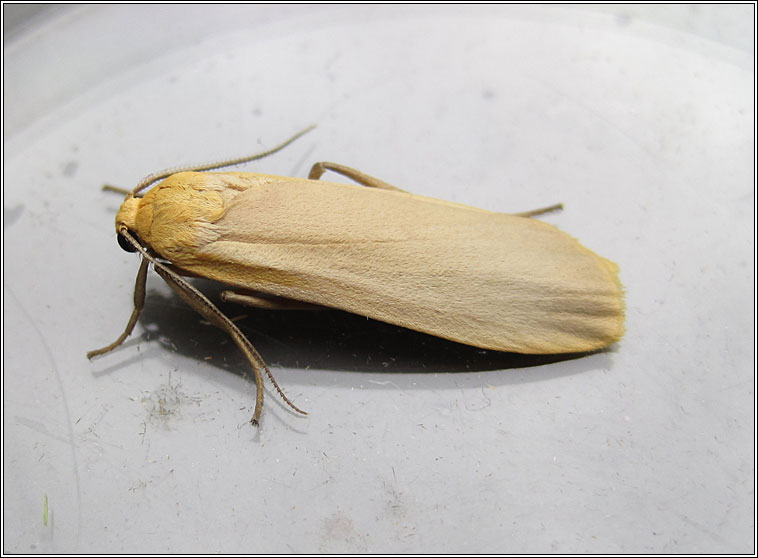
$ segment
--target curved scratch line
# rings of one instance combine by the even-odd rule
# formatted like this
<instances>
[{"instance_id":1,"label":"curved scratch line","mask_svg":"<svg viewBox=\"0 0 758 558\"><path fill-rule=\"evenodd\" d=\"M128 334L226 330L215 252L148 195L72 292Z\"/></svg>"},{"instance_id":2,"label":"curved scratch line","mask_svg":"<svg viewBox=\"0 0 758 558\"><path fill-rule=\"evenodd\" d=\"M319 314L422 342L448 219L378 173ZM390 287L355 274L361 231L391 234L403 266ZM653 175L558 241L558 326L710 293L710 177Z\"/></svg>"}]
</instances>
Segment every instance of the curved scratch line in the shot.
<instances>
[{"instance_id":1,"label":"curved scratch line","mask_svg":"<svg viewBox=\"0 0 758 558\"><path fill-rule=\"evenodd\" d=\"M7 284L3 286L7 292L14 300L27 320L35 330L38 336L47 356L51 363L59 390L61 394L65 412L69 441L72 453L72 459L74 466L77 504L77 524L75 545L78 547L80 533L82 509L81 487L77 457L70 411L69 410L62 380L51 349L47 343L43 334L12 289Z\"/></svg>"}]
</instances>

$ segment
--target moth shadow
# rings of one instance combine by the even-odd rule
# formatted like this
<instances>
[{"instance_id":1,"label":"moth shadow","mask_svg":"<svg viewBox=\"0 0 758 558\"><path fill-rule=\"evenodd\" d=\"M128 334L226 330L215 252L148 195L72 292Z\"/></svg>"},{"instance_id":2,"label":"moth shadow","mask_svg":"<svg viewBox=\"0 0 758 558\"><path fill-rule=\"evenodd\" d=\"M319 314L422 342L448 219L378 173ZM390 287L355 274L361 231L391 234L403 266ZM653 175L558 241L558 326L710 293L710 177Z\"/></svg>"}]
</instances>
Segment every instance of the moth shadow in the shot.
<instances>
[{"instance_id":1,"label":"moth shadow","mask_svg":"<svg viewBox=\"0 0 758 558\"><path fill-rule=\"evenodd\" d=\"M234 321L255 347L269 366L372 373L475 372L535 367L583 357L590 353L547 355L527 355L480 349L338 310L263 310L221 302L219 295L224 287L214 282L198 280L193 283ZM161 344L189 358L206 361L237 374L248 376L249 363L227 334L204 320L169 290L150 288L140 320L147 339L158 338ZM576 373L584 367L573 366L568 369L552 370L542 379Z\"/></svg>"}]
</instances>

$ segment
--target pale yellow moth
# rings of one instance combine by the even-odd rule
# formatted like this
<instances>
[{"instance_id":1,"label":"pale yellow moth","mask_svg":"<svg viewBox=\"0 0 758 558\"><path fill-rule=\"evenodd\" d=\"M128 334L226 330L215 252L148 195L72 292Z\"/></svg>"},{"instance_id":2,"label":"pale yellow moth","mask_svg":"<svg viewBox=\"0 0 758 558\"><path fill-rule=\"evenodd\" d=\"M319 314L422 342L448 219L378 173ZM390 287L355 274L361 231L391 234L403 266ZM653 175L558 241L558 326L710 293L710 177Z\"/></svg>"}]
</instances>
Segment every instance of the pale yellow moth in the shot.
<instances>
[{"instance_id":1,"label":"pale yellow moth","mask_svg":"<svg viewBox=\"0 0 758 558\"><path fill-rule=\"evenodd\" d=\"M624 330L623 293L616 264L599 256L553 226L531 217L561 206L515 214L504 214L412 194L345 166L317 162L306 179L240 172L204 172L257 159L275 153L308 131L310 127L279 146L261 154L214 164L163 172L147 177L127 195L115 219L119 242L127 250L141 252L142 260L135 287L134 310L123 334L111 345L87 354L89 358L113 350L129 336L143 307L148 262L182 299L206 319L228 332L252 365L258 390L252 423L257 425L262 411L264 371L280 395L294 410L303 413L283 395L261 356L236 325L182 276L204 277L230 286L222 298L251 306L269 308L332 307L483 349L534 354L592 352L620 340ZM326 169L345 175L361 185L325 182L318 179ZM163 180L141 198L137 194L159 180Z\"/></svg>"}]
</instances>

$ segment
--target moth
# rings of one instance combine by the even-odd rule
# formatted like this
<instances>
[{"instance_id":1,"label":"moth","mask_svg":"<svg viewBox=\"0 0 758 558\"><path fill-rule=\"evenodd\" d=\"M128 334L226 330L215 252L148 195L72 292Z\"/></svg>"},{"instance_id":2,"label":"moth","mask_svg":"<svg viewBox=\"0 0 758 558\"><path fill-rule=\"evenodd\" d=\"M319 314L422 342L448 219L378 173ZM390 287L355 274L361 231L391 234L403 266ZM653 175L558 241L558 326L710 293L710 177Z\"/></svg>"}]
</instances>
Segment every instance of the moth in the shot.
<instances>
[{"instance_id":1,"label":"moth","mask_svg":"<svg viewBox=\"0 0 758 558\"><path fill-rule=\"evenodd\" d=\"M561 205L521 213L505 214L409 193L349 167L329 162L315 163L306 179L242 172L208 172L270 156L311 130L312 126L267 152L217 163L166 171L146 177L126 196L115 218L119 245L142 256L134 292L134 309L123 333L111 345L87 353L89 359L115 349L131 334L145 302L146 278L149 264L184 301L206 319L227 332L247 358L254 372L257 391L252 423L258 426L263 406L263 372L269 377L280 397L297 412L306 414L285 396L260 354L235 324L185 278L202 277L228 285L221 298L257 308L327 307L343 310L468 345L492 350L532 354L592 352L621 340L624 330L624 300L617 265L588 249L556 227L534 218ZM344 175L358 184L335 183L319 180L326 170ZM145 195L140 193L157 182Z\"/></svg>"}]
</instances>

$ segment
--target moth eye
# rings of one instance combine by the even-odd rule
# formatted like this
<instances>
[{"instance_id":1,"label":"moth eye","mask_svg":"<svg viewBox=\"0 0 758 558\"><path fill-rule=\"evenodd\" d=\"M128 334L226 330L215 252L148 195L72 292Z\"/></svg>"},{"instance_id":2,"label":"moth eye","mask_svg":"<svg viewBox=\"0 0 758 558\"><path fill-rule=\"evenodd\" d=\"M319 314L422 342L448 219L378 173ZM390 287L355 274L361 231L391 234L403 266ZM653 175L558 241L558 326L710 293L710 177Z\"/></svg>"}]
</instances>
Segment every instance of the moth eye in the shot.
<instances>
[{"instance_id":1,"label":"moth eye","mask_svg":"<svg viewBox=\"0 0 758 558\"><path fill-rule=\"evenodd\" d=\"M136 252L137 250L126 238L123 234L117 233L117 240L120 247L124 250L128 252Z\"/></svg>"}]
</instances>

